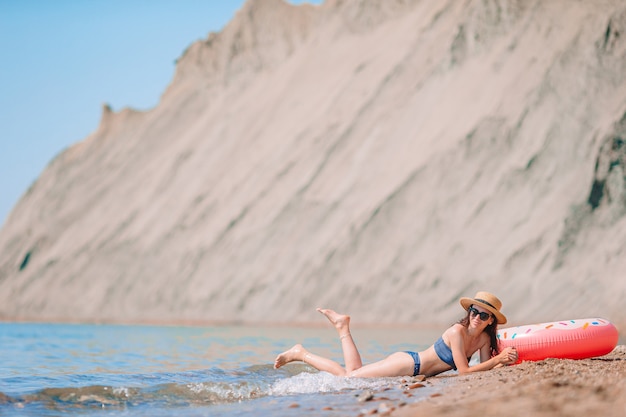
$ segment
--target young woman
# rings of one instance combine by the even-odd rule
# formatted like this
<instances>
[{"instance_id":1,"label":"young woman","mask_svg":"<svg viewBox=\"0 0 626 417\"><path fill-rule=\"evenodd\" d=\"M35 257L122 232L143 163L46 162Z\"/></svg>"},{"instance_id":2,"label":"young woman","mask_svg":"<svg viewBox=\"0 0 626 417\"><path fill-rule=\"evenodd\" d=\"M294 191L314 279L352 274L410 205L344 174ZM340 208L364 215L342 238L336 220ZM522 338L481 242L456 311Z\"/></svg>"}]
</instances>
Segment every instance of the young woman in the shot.
<instances>
[{"instance_id":1,"label":"young woman","mask_svg":"<svg viewBox=\"0 0 626 417\"><path fill-rule=\"evenodd\" d=\"M299 343L276 357L274 367L277 369L292 361L300 361L310 365L319 370L338 376L361 377L384 377L426 375L431 376L456 368L460 374L488 370L494 367L516 363L518 356L516 350L509 347L500 352L498 347L497 332L497 325L506 323L507 319L500 311L502 304L497 297L487 292L478 292L474 298L461 298L460 303L467 312L465 317L445 331L433 345L421 352L397 352L380 361L366 365L362 364L360 355L352 338L349 327L350 317L327 309L317 309L320 313L324 314L337 330L342 346L345 363L345 368L335 361L310 353ZM480 351L480 363L469 367L469 360L476 351Z\"/></svg>"}]
</instances>

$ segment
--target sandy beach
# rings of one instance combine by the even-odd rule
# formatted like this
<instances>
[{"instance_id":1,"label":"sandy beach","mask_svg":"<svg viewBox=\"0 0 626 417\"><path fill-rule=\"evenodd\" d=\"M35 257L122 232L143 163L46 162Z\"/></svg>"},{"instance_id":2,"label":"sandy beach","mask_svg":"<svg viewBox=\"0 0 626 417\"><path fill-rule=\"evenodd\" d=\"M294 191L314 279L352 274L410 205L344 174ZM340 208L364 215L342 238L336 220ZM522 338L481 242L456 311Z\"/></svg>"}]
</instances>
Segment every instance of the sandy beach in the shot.
<instances>
[{"instance_id":1,"label":"sandy beach","mask_svg":"<svg viewBox=\"0 0 626 417\"><path fill-rule=\"evenodd\" d=\"M582 360L566 360L552 359L536 362L525 362L521 364L470 375L460 376L449 373L427 379L423 385L439 388L439 392L421 401L411 402L411 392L407 391L407 402L392 405L386 404L381 408L372 407L369 413L390 415L396 417L437 416L514 416L527 415L547 417L580 415L621 417L626 415L626 345L618 345L611 353L602 357Z\"/></svg>"}]
</instances>

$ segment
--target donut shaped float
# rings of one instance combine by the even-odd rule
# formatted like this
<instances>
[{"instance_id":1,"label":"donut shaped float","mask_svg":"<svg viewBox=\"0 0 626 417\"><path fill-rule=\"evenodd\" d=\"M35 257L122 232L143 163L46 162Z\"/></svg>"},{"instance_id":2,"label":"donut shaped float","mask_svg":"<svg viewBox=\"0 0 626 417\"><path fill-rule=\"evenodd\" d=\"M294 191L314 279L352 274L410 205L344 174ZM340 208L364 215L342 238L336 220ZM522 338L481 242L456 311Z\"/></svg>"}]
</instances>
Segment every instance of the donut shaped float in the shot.
<instances>
[{"instance_id":1,"label":"donut shaped float","mask_svg":"<svg viewBox=\"0 0 626 417\"><path fill-rule=\"evenodd\" d=\"M517 348L519 359L518 363L524 361L537 361L549 358L572 359L582 359L600 356L610 353L616 346L618 342L618 332L615 326L607 320L599 318L588 318L584 319L569 320L520 326L501 329L497 334L501 349L511 346Z\"/></svg>"}]
</instances>

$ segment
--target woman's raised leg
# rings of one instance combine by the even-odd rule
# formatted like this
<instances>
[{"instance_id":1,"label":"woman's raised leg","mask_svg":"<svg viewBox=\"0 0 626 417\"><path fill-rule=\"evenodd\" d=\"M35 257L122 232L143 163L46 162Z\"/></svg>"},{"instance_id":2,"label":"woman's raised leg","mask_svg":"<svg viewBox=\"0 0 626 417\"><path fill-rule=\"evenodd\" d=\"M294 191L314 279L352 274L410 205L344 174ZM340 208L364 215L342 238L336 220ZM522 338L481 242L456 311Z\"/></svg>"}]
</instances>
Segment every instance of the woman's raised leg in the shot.
<instances>
[{"instance_id":1,"label":"woman's raised leg","mask_svg":"<svg viewBox=\"0 0 626 417\"><path fill-rule=\"evenodd\" d=\"M317 308L317 311L326 316L329 321L331 322L338 332L340 338L345 364L345 371L349 373L362 367L362 361L357 348L351 335L349 326L350 322L350 316L337 313L334 310Z\"/></svg>"},{"instance_id":2,"label":"woman's raised leg","mask_svg":"<svg viewBox=\"0 0 626 417\"><path fill-rule=\"evenodd\" d=\"M288 363L295 361L302 361L312 366L321 371L325 371L337 376L344 376L362 367L361 357L352 338L349 326L351 318L347 315L339 314L332 310L318 308L317 311L326 316L336 329L340 338L345 364L345 368L338 363L329 359L308 352L302 345L298 344L286 351L282 353L276 358L274 366L277 369Z\"/></svg>"}]
</instances>

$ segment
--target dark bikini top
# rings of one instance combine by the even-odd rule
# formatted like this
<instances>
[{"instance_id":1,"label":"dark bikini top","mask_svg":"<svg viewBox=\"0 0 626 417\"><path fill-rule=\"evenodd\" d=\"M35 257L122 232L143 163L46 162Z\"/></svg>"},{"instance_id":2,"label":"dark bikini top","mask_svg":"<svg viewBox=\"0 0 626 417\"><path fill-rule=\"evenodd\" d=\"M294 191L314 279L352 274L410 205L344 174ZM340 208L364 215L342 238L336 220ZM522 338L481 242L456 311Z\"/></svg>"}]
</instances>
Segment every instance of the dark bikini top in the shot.
<instances>
[{"instance_id":1,"label":"dark bikini top","mask_svg":"<svg viewBox=\"0 0 626 417\"><path fill-rule=\"evenodd\" d=\"M455 370L457 369L453 359L452 351L450 347L447 346L442 337L441 337L434 343L434 348L436 353L441 360L450 366ZM468 362L472 358L468 357Z\"/></svg>"}]
</instances>

